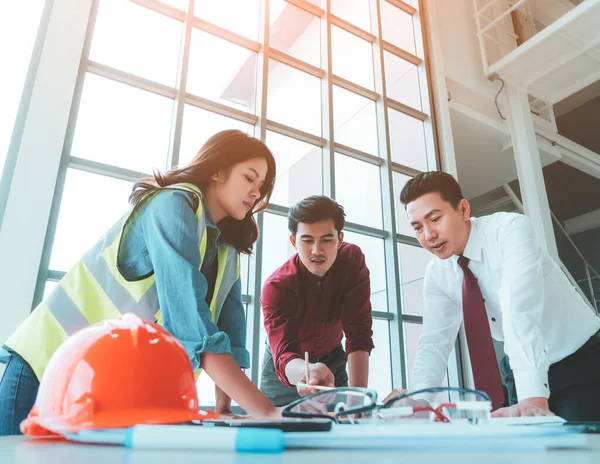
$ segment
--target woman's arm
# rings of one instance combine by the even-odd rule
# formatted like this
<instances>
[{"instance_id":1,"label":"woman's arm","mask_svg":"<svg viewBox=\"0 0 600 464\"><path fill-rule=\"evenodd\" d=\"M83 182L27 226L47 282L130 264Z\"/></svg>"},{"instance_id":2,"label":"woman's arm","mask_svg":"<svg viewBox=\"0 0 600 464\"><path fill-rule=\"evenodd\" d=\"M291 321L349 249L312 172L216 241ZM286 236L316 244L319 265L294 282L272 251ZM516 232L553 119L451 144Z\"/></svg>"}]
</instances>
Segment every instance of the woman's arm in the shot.
<instances>
[{"instance_id":1,"label":"woman's arm","mask_svg":"<svg viewBox=\"0 0 600 464\"><path fill-rule=\"evenodd\" d=\"M249 354L246 348L246 317L244 308L241 297L241 279L238 279L234 284L225 300L219 317L218 326L223 331L228 334L231 342L232 356L241 369L245 369L250 367L249 358ZM231 415L231 397L224 392L218 385L215 384L216 412L223 415Z\"/></svg>"},{"instance_id":2,"label":"woman's arm","mask_svg":"<svg viewBox=\"0 0 600 464\"><path fill-rule=\"evenodd\" d=\"M230 337L213 323L211 311L205 301L208 288L207 280L199 269L201 260L196 229L204 225L199 223L187 193L176 191L167 191L154 197L142 215L143 234L154 270L160 308L164 327L181 341L196 371L201 366L222 390L250 414L263 415L277 414L275 408L250 381L241 370L232 355Z\"/></svg>"},{"instance_id":3,"label":"woman's arm","mask_svg":"<svg viewBox=\"0 0 600 464\"><path fill-rule=\"evenodd\" d=\"M202 364L204 369L215 383L228 397L232 398L249 414L253 416L270 417L275 417L280 416L280 412L272 404L250 380L239 367L233 357L229 354L202 353Z\"/></svg>"},{"instance_id":4,"label":"woman's arm","mask_svg":"<svg viewBox=\"0 0 600 464\"><path fill-rule=\"evenodd\" d=\"M222 390L215 384L215 393L216 403L215 410L218 414L225 415L232 415L231 406L231 398Z\"/></svg>"}]
</instances>

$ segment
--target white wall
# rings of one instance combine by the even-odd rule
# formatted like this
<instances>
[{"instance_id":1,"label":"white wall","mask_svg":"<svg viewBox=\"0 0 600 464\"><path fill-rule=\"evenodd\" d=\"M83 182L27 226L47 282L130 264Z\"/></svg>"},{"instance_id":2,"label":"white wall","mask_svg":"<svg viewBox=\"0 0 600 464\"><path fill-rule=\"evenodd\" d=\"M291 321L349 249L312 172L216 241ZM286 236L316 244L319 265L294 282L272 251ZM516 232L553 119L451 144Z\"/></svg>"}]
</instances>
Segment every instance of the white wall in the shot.
<instances>
[{"instance_id":1,"label":"white wall","mask_svg":"<svg viewBox=\"0 0 600 464\"><path fill-rule=\"evenodd\" d=\"M472 4L472 0L433 0L428 3L432 9L430 30L437 43L431 46L439 52L445 77L446 88L449 94L449 110L456 165L456 175L463 188L463 193L469 198L482 194L516 177L516 169L512 152L502 151L502 144L510 142L510 130L499 115L494 103L494 98L500 87L500 82L490 82L484 75Z\"/></svg>"},{"instance_id":2,"label":"white wall","mask_svg":"<svg viewBox=\"0 0 600 464\"><path fill-rule=\"evenodd\" d=\"M492 100L498 89L498 85L487 80L483 72L482 60L476 30L472 0L435 0L434 4L437 11L437 19L438 35L440 39L445 72L448 79L452 80L487 98Z\"/></svg>"}]
</instances>

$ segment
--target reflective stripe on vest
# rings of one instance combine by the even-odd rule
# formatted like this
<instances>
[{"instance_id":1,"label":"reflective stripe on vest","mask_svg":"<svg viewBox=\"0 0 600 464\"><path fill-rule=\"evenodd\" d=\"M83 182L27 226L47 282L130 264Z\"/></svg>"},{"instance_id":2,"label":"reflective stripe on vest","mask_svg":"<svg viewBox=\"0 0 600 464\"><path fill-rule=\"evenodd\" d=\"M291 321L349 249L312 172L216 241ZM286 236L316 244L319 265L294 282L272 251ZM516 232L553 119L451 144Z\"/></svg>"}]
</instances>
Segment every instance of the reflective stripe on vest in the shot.
<instances>
[{"instance_id":1,"label":"reflective stripe on vest","mask_svg":"<svg viewBox=\"0 0 600 464\"><path fill-rule=\"evenodd\" d=\"M133 312L145 320L162 322L160 314L154 274L139 280L127 281L118 268L118 256L123 235L127 230L131 218L140 211L139 205L146 203L163 189L159 189L140 200L130 213L117 222L92 249L87 252L64 277L51 293L14 332L6 343L7 347L17 353L30 364L36 375L40 380L51 355L68 336L88 325L110 318L115 318L126 312ZM238 251L227 245L221 245L218 250L218 265L217 276L210 306L212 320L217 321L224 302L240 273ZM202 193L196 186L189 184L178 184L167 188L190 192L198 197L196 216L198 220L197 234L201 259L200 269L206 252L207 240L205 218L203 214Z\"/></svg>"}]
</instances>

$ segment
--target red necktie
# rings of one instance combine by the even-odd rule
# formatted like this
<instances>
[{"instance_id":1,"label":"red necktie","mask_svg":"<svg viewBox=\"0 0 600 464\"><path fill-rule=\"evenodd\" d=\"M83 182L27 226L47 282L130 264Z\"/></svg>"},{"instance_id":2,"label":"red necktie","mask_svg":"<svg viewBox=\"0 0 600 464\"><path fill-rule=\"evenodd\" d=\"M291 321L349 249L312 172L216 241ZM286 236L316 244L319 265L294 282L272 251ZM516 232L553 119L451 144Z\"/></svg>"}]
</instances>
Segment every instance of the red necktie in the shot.
<instances>
[{"instance_id":1,"label":"red necktie","mask_svg":"<svg viewBox=\"0 0 600 464\"><path fill-rule=\"evenodd\" d=\"M476 389L486 392L492 400L492 405L494 410L502 406L504 402L504 395L501 384L501 380L492 340L489 324L482 294L476 278L468 267L469 259L461 255L457 261L463 271L464 277L462 291L464 324L475 385Z\"/></svg>"}]
</instances>

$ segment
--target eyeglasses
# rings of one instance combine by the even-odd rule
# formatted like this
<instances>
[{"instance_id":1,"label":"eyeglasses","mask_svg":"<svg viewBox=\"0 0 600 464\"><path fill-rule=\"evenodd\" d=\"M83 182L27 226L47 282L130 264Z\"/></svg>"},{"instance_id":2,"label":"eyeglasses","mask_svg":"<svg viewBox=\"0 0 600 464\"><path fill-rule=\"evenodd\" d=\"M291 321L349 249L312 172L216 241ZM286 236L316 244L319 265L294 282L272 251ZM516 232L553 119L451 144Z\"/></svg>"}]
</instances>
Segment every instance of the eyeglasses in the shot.
<instances>
[{"instance_id":1,"label":"eyeglasses","mask_svg":"<svg viewBox=\"0 0 600 464\"><path fill-rule=\"evenodd\" d=\"M334 420L337 424L347 421L353 422L352 417L371 411L376 407L377 393L375 390L356 387L338 387L330 390L320 391L300 398L287 405L282 412L282 417L311 418L326 418Z\"/></svg>"},{"instance_id":2,"label":"eyeglasses","mask_svg":"<svg viewBox=\"0 0 600 464\"><path fill-rule=\"evenodd\" d=\"M386 421L413 418L420 418L445 423L459 421L464 421L473 424L489 423L492 406L490 398L487 394L481 391L455 387L446 387L423 389L392 397L383 404L377 404L377 392L370 389L351 387L340 387L330 390L317 392L298 399L286 406L282 413L283 417L316 418L328 418L338 423L356 423L357 418L372 418L377 421Z\"/></svg>"},{"instance_id":3,"label":"eyeglasses","mask_svg":"<svg viewBox=\"0 0 600 464\"><path fill-rule=\"evenodd\" d=\"M482 391L456 387L441 387L418 390L399 395L390 399L377 410L378 418L385 419L400 419L410 417L419 417L432 419L436 422L453 422L463 420L473 424L488 423L490 419L492 404L490 397Z\"/></svg>"}]
</instances>

